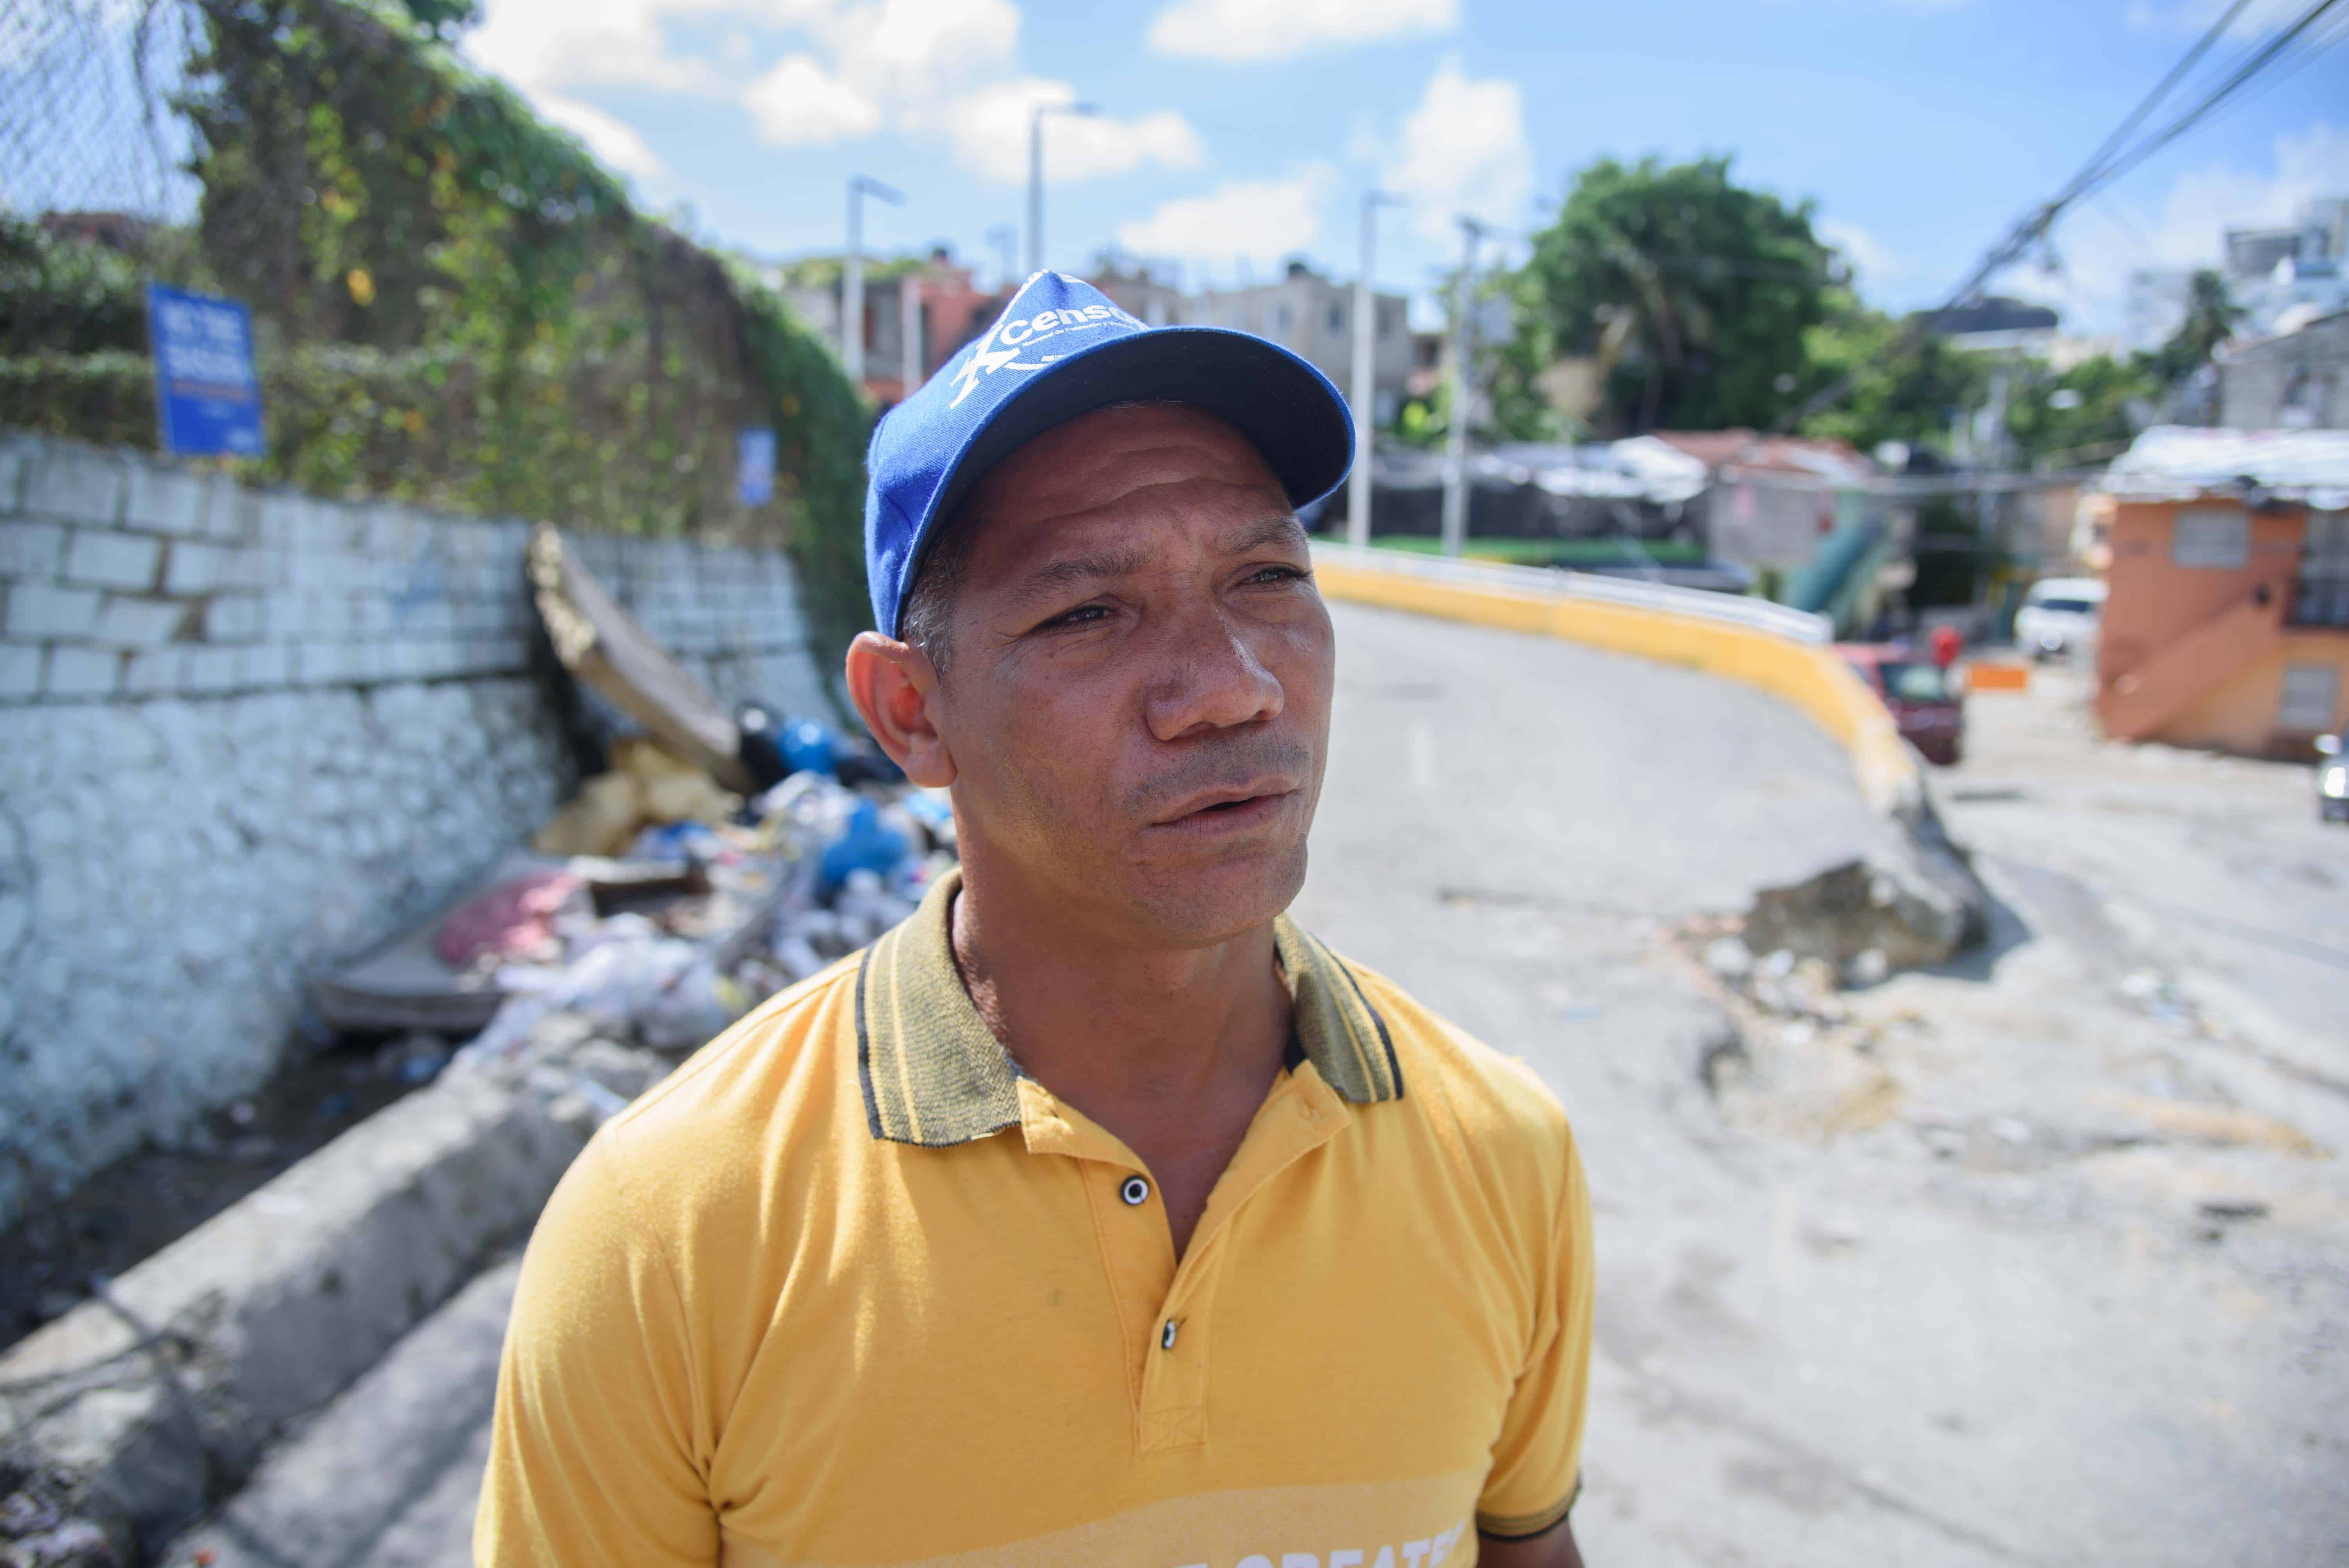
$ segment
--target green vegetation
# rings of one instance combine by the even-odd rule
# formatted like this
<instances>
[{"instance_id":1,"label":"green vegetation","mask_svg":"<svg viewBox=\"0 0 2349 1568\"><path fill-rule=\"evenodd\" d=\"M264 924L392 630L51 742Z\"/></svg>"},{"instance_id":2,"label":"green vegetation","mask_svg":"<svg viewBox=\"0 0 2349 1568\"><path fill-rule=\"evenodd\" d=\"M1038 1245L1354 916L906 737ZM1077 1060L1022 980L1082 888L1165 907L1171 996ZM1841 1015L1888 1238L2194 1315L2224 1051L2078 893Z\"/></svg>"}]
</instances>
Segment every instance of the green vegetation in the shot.
<instances>
[{"instance_id":1,"label":"green vegetation","mask_svg":"<svg viewBox=\"0 0 2349 1568\"><path fill-rule=\"evenodd\" d=\"M1503 358L1495 407L1539 398L1532 377L1561 356L1596 359L1604 381L1600 426L1622 432L1766 425L1779 414L1806 364L1805 334L1826 317L1826 292L1837 279L1835 253L1812 232L1812 209L1733 183L1727 157L1667 166L1651 158L1630 166L1606 158L1581 171L1553 221L1534 236L1531 257L1512 280L1518 328Z\"/></svg>"},{"instance_id":2,"label":"green vegetation","mask_svg":"<svg viewBox=\"0 0 2349 1568\"><path fill-rule=\"evenodd\" d=\"M2122 360L2098 356L2058 374L2042 364L1970 354L1860 301L1844 261L1813 232L1811 207L1736 184L1726 157L1668 166L1652 157L1630 165L1607 158L1580 171L1522 268L1486 281L1485 296L1504 295L1513 308L1515 333L1480 365L1493 402L1480 437L1499 439L1563 439L1589 434L1552 409L1539 378L1562 361L1578 360L1597 370L1602 391L1588 425L1599 433L1625 434L1657 428L1777 428L1809 397L1850 375L1854 383L1837 402L1803 418L1800 433L1841 439L1866 452L1890 441L1949 458L1953 424L1984 407L1998 375L2005 376L2006 429L2022 461L2070 467L2100 462L2117 453L2176 389L2208 365L2241 317L2215 272L2196 274L2185 324L2161 349ZM1439 446L1451 422L1446 388L1403 405L1392 435L1409 445Z\"/></svg>"},{"instance_id":3,"label":"green vegetation","mask_svg":"<svg viewBox=\"0 0 2349 1568\"><path fill-rule=\"evenodd\" d=\"M97 440L150 445L155 424L140 286L145 275L241 298L254 307L270 448L253 475L327 494L376 494L487 513L547 518L569 527L787 542L800 562L812 638L823 663L866 621L861 542L862 456L871 415L824 350L749 271L640 211L573 137L542 124L512 91L456 64L446 41L474 15L471 0L196 0L205 40L181 105L196 129L200 211L191 232L149 231L120 249L15 223L0 232L0 422ZM778 433L776 500L748 511L733 499L735 431L768 426Z\"/></svg>"}]
</instances>

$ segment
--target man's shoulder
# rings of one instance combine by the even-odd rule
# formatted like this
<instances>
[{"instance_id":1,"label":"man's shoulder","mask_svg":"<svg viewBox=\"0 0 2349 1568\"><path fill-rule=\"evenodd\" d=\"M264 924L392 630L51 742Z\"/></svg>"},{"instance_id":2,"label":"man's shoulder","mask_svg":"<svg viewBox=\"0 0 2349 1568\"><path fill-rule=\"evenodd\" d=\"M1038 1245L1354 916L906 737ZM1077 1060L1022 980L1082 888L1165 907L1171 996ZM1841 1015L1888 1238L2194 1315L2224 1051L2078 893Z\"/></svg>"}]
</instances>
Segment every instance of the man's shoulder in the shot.
<instances>
[{"instance_id":1,"label":"man's shoulder","mask_svg":"<svg viewBox=\"0 0 2349 1568\"><path fill-rule=\"evenodd\" d=\"M854 1075L853 1052L843 1048L853 1037L861 951L778 994L730 1026L604 1126L587 1156L625 1167L632 1186L658 1186L666 1177L704 1179L740 1170L755 1149L777 1134L802 1138L837 1112L843 1068Z\"/></svg>"},{"instance_id":2,"label":"man's shoulder","mask_svg":"<svg viewBox=\"0 0 2349 1568\"><path fill-rule=\"evenodd\" d=\"M1470 1145L1490 1155L1537 1159L1547 1171L1572 1142L1565 1109L1550 1088L1523 1062L1491 1047L1424 1005L1393 980L1349 958L1341 958L1387 1032L1400 1068L1406 1100L1417 1099L1424 1115L1441 1119Z\"/></svg>"}]
</instances>

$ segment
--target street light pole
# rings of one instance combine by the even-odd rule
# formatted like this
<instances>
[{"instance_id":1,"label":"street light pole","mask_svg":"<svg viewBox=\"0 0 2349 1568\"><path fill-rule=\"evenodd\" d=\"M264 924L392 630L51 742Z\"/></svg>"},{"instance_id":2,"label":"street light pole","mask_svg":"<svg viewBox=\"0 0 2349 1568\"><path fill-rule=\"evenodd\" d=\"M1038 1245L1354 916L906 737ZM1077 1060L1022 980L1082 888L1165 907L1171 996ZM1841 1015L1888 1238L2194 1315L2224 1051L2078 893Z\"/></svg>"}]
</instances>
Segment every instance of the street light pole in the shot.
<instances>
[{"instance_id":1,"label":"street light pole","mask_svg":"<svg viewBox=\"0 0 2349 1568\"><path fill-rule=\"evenodd\" d=\"M900 279L901 401L911 397L924 379L922 289L925 270L917 265Z\"/></svg>"},{"instance_id":2,"label":"street light pole","mask_svg":"<svg viewBox=\"0 0 2349 1568\"><path fill-rule=\"evenodd\" d=\"M1473 351L1472 312L1474 304L1475 252L1485 227L1464 214L1457 219L1463 236L1463 262L1454 290L1454 345L1442 521L1442 553L1448 557L1459 557L1464 546L1468 508L1466 461L1472 377L1469 364Z\"/></svg>"},{"instance_id":3,"label":"street light pole","mask_svg":"<svg viewBox=\"0 0 2349 1568\"><path fill-rule=\"evenodd\" d=\"M1364 193L1361 205L1360 269L1353 299L1352 393L1355 446L1354 463L1349 477L1348 507L1348 539L1351 547L1366 548L1370 541L1375 403L1374 335L1376 302L1373 284L1376 211L1379 206L1399 204L1399 199L1374 189Z\"/></svg>"},{"instance_id":4,"label":"street light pole","mask_svg":"<svg viewBox=\"0 0 2349 1568\"><path fill-rule=\"evenodd\" d=\"M1006 288L1013 287L1017 281L1015 270L1018 263L1019 232L1015 225L1004 223L990 226L986 232L987 242L995 249L1000 271L999 286Z\"/></svg>"},{"instance_id":5,"label":"street light pole","mask_svg":"<svg viewBox=\"0 0 2349 1568\"><path fill-rule=\"evenodd\" d=\"M1056 112L1088 117L1098 113L1097 107L1090 103L1040 103L1032 107L1030 120L1028 204L1028 272L1030 275L1043 270L1043 218L1044 211L1042 123L1046 116Z\"/></svg>"},{"instance_id":6,"label":"street light pole","mask_svg":"<svg viewBox=\"0 0 2349 1568\"><path fill-rule=\"evenodd\" d=\"M846 201L847 221L847 248L843 264L841 344L843 368L852 386L861 392L864 375L864 305L862 199L868 194L902 206L905 198L894 188L858 174L848 181Z\"/></svg>"}]
</instances>

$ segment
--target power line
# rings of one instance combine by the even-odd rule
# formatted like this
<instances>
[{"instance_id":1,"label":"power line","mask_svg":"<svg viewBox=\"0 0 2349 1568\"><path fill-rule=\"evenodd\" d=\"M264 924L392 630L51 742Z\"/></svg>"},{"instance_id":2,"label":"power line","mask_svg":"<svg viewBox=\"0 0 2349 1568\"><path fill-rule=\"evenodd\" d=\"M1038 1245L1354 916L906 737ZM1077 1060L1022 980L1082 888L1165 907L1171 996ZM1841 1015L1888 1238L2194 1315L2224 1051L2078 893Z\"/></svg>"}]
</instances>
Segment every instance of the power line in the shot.
<instances>
[{"instance_id":1,"label":"power line","mask_svg":"<svg viewBox=\"0 0 2349 1568\"><path fill-rule=\"evenodd\" d=\"M2116 150L2225 33L2249 0L2237 0L2148 93L2056 194L2017 222L1977 263L1939 309L1945 312L1968 303L1990 278L2020 260L2045 237L2057 218L2075 202L2104 187L2220 108L2342 0L2316 0L2290 26L2251 52L2220 85L2135 146ZM1775 428L1783 432L1847 396L1868 366L1905 354L1929 334L1937 311L1914 314L1884 348L1783 416Z\"/></svg>"}]
</instances>

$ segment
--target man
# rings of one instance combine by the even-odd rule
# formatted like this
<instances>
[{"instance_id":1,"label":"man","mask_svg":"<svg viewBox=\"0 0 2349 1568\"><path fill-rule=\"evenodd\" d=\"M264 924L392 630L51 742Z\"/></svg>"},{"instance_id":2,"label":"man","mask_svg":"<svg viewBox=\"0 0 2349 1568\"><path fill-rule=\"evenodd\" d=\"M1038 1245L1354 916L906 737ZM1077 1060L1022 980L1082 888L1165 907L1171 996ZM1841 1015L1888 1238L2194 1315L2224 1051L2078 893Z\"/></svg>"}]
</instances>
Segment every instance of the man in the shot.
<instances>
[{"instance_id":1,"label":"man","mask_svg":"<svg viewBox=\"0 0 2349 1568\"><path fill-rule=\"evenodd\" d=\"M1318 370L1260 338L1202 328L1146 328L1081 282L1040 273L989 330L878 428L865 524L875 624L849 652L847 683L866 725L914 781L950 791L963 861L904 926L754 1013L603 1130L564 1181L530 1243L510 1333L475 1547L480 1563L906 1564L947 1568L1565 1568L1580 1563L1566 1516L1578 1487L1591 1295L1588 1199L1563 1113L1534 1079L1288 923L1326 754L1335 648L1294 507L1330 490L1351 460L1347 408Z\"/></svg>"}]
</instances>

